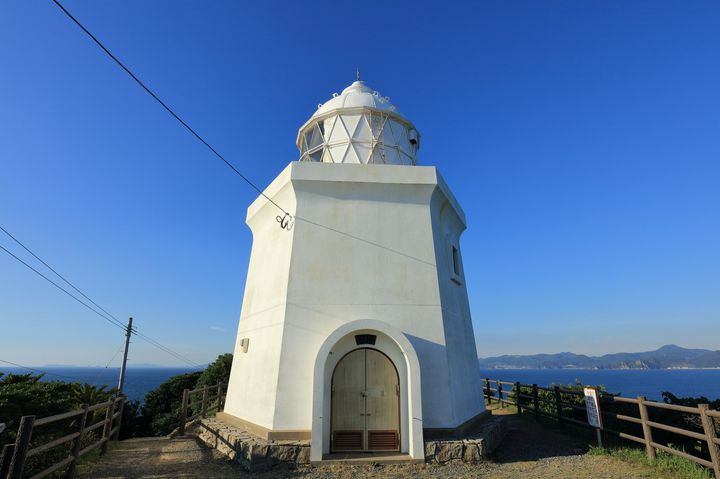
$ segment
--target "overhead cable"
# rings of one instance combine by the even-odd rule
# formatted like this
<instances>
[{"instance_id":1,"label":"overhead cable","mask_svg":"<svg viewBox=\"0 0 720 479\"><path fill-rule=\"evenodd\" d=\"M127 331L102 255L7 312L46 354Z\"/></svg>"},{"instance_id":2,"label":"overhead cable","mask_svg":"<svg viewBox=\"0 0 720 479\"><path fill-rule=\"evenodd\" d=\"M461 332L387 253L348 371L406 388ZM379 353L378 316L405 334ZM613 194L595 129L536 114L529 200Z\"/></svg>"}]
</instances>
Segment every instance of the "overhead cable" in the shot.
<instances>
[{"instance_id":1,"label":"overhead cable","mask_svg":"<svg viewBox=\"0 0 720 479\"><path fill-rule=\"evenodd\" d=\"M52 280L20 258L1 245L0 248L15 259L44 279L69 296L76 301L111 324L125 331L126 327L119 323L99 312Z\"/></svg>"},{"instance_id":2,"label":"overhead cable","mask_svg":"<svg viewBox=\"0 0 720 479\"><path fill-rule=\"evenodd\" d=\"M49 375L66 378L66 379L70 379L84 383L87 381L76 377L59 374L53 373L46 371L26 366L13 362L1 359L0 358L0 362L4 363L9 364L16 367L44 374Z\"/></svg>"},{"instance_id":3,"label":"overhead cable","mask_svg":"<svg viewBox=\"0 0 720 479\"><path fill-rule=\"evenodd\" d=\"M264 193L258 186L242 173L229 161L222 155L207 141L191 127L148 87L127 67L112 53L84 26L57 0L52 1L79 27L114 61L142 88L182 125L198 140L204 145L217 157L221 160L235 173L267 200L285 214L284 219L279 219L278 221L284 229L290 229L292 215Z\"/></svg>"},{"instance_id":4,"label":"overhead cable","mask_svg":"<svg viewBox=\"0 0 720 479\"><path fill-rule=\"evenodd\" d=\"M0 244L1 249L35 273L87 308L91 311L125 332L126 326L122 323L113 315L99 305L80 290L56 270L43 260L2 226L0 226L0 230L4 232L24 249L85 298L105 314L101 313L42 273L10 251ZM200 367L198 365L155 340L145 335L142 335L133 328L132 333L140 337L157 348L194 367Z\"/></svg>"}]
</instances>

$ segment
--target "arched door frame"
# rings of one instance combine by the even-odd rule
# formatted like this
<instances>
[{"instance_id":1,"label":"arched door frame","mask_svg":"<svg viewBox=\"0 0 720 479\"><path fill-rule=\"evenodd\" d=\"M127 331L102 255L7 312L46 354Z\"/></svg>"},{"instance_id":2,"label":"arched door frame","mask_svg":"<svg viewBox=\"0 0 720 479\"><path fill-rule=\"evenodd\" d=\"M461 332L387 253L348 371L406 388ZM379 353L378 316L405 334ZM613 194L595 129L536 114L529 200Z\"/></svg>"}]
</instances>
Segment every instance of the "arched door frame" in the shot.
<instances>
[{"instance_id":1,"label":"arched door frame","mask_svg":"<svg viewBox=\"0 0 720 479\"><path fill-rule=\"evenodd\" d=\"M407 442L403 450L416 460L424 460L424 454L420 368L416 352L406 336L400 331L384 322L375 320L356 320L340 326L327 337L318 350L313 371L313 385L311 461L321 461L324 454L329 452L330 417L326 417L330 407L330 396L329 392L333 369L339 358L335 359L332 354L334 348L349 336L357 334L374 334L384 337L388 348L394 349L397 353L391 354L381 348L376 348L390 357L400 375L401 385L405 383L403 399L407 407L401 409L401 414L406 424L401 430L401 434L406 434Z\"/></svg>"},{"instance_id":2,"label":"arched door frame","mask_svg":"<svg viewBox=\"0 0 720 479\"><path fill-rule=\"evenodd\" d=\"M331 383L330 381L331 392L334 385L335 373L338 367L347 356L359 350L370 350L375 351L383 355L389 362L392 366L398 383L397 400L396 402L398 415L398 420L397 429L399 437L398 445L402 444L403 434L402 428L401 405L401 396L406 393L401 385L401 379L395 362L384 352L380 349L372 347L366 345L362 345L348 351L334 364L331 376ZM331 393L330 418L330 431L333 432L333 406L334 404ZM370 434L366 426L365 431L366 435L363 439L366 444L369 440L366 434ZM332 440L331 438L330 447L332 452Z\"/></svg>"}]
</instances>

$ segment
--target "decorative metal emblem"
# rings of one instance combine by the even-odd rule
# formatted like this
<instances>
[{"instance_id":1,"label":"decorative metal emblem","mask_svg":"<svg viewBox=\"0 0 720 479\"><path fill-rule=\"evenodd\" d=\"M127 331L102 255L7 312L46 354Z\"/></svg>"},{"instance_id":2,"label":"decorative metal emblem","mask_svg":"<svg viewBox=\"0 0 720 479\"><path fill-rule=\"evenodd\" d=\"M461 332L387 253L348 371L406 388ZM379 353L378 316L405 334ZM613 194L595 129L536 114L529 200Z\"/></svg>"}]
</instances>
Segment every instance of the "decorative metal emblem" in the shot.
<instances>
[{"instance_id":1,"label":"decorative metal emblem","mask_svg":"<svg viewBox=\"0 0 720 479\"><path fill-rule=\"evenodd\" d=\"M294 224L293 216L288 213L284 213L286 214L282 217L277 215L276 220L280 225L281 228L290 231L292 228Z\"/></svg>"}]
</instances>

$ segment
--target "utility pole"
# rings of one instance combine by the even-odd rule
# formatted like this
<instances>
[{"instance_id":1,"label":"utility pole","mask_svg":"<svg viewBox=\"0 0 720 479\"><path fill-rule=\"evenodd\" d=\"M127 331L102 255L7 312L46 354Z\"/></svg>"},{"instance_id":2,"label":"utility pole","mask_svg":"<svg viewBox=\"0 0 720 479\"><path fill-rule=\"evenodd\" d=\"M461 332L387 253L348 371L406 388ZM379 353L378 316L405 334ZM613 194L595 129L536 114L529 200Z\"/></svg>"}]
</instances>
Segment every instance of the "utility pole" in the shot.
<instances>
[{"instance_id":1,"label":"utility pole","mask_svg":"<svg viewBox=\"0 0 720 479\"><path fill-rule=\"evenodd\" d=\"M123 390L128 352L129 345L132 332L132 322L134 318L130 317L126 329L126 338L122 364L121 367L118 388L118 395L122 395Z\"/></svg>"}]
</instances>

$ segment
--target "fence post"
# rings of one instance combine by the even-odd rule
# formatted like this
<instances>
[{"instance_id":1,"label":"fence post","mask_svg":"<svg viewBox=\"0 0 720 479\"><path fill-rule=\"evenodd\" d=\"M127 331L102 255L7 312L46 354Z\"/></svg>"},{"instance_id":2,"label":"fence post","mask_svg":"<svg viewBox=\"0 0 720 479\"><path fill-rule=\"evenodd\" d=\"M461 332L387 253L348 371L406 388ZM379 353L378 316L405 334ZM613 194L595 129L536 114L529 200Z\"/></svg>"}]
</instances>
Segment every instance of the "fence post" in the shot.
<instances>
[{"instance_id":1,"label":"fence post","mask_svg":"<svg viewBox=\"0 0 720 479\"><path fill-rule=\"evenodd\" d=\"M517 412L518 415L521 415L522 413L521 396L520 398L521 390L521 385L519 381L515 383L515 391L516 389L515 397Z\"/></svg>"},{"instance_id":2,"label":"fence post","mask_svg":"<svg viewBox=\"0 0 720 479\"><path fill-rule=\"evenodd\" d=\"M224 386L222 382L221 381L218 385L217 412L220 412L223 408L223 394Z\"/></svg>"},{"instance_id":3,"label":"fence post","mask_svg":"<svg viewBox=\"0 0 720 479\"><path fill-rule=\"evenodd\" d=\"M27 452L29 448L30 439L31 439L35 416L31 415L32 416L23 416L20 422L12 457L9 468L11 468L7 479L21 479Z\"/></svg>"},{"instance_id":4,"label":"fence post","mask_svg":"<svg viewBox=\"0 0 720 479\"><path fill-rule=\"evenodd\" d=\"M187 417L187 412L189 396L189 389L184 389L182 398L180 418L179 435L184 437L185 433L185 428Z\"/></svg>"},{"instance_id":5,"label":"fence post","mask_svg":"<svg viewBox=\"0 0 720 479\"><path fill-rule=\"evenodd\" d=\"M112 439L117 441L119 439L120 431L122 425L123 415L124 408L126 399L127 399L125 395L121 395L119 399L120 399L120 407L118 413L118 422L117 429Z\"/></svg>"},{"instance_id":6,"label":"fence post","mask_svg":"<svg viewBox=\"0 0 720 479\"><path fill-rule=\"evenodd\" d=\"M698 408L700 412L701 419L704 430L706 436L712 464L716 478L720 478L720 448L714 440L718 437L716 432L713 419L706 414L709 407L709 404L698 404Z\"/></svg>"},{"instance_id":7,"label":"fence post","mask_svg":"<svg viewBox=\"0 0 720 479\"><path fill-rule=\"evenodd\" d=\"M501 407L504 407L504 401L503 397L502 384L500 381L501 380L497 380L498 397Z\"/></svg>"},{"instance_id":8,"label":"fence post","mask_svg":"<svg viewBox=\"0 0 720 479\"><path fill-rule=\"evenodd\" d=\"M107 452L108 444L110 440L110 433L112 429L113 415L114 411L115 399L111 399L106 411L105 421L102 434L103 442L100 450L100 454L104 454Z\"/></svg>"},{"instance_id":9,"label":"fence post","mask_svg":"<svg viewBox=\"0 0 720 479\"><path fill-rule=\"evenodd\" d=\"M562 411L561 396L560 387L558 386L554 386L554 391L556 410L556 418L558 422L558 423L562 423Z\"/></svg>"},{"instance_id":10,"label":"fence post","mask_svg":"<svg viewBox=\"0 0 720 479\"><path fill-rule=\"evenodd\" d=\"M79 454L81 447L82 440L85 429L88 413L89 405L86 404L82 406L84 411L80 418L78 430L79 435L73 442L72 450L71 454L72 460L65 475L66 479L72 479L75 477L76 469L76 465L79 458Z\"/></svg>"},{"instance_id":11,"label":"fence post","mask_svg":"<svg viewBox=\"0 0 720 479\"><path fill-rule=\"evenodd\" d=\"M2 454L2 458L0 460L0 479L5 479L8 474L13 453L15 446L14 444L6 444L3 448Z\"/></svg>"},{"instance_id":12,"label":"fence post","mask_svg":"<svg viewBox=\"0 0 720 479\"><path fill-rule=\"evenodd\" d=\"M533 404L534 410L535 420L539 422L539 405L538 388L537 384L533 384L532 387Z\"/></svg>"},{"instance_id":13,"label":"fence post","mask_svg":"<svg viewBox=\"0 0 720 479\"><path fill-rule=\"evenodd\" d=\"M206 384L203 389L203 393L201 411L201 417L205 418L206 417L208 398L208 385Z\"/></svg>"},{"instance_id":14,"label":"fence post","mask_svg":"<svg viewBox=\"0 0 720 479\"><path fill-rule=\"evenodd\" d=\"M488 378L485 379L486 383L486 395L487 397L488 405L491 405L492 403L492 398L490 388L490 379Z\"/></svg>"},{"instance_id":15,"label":"fence post","mask_svg":"<svg viewBox=\"0 0 720 479\"><path fill-rule=\"evenodd\" d=\"M651 427L648 423L649 417L644 396L638 396L637 398L645 443L647 456L649 460L655 460L656 454L655 449L652 445L653 440Z\"/></svg>"}]
</instances>

